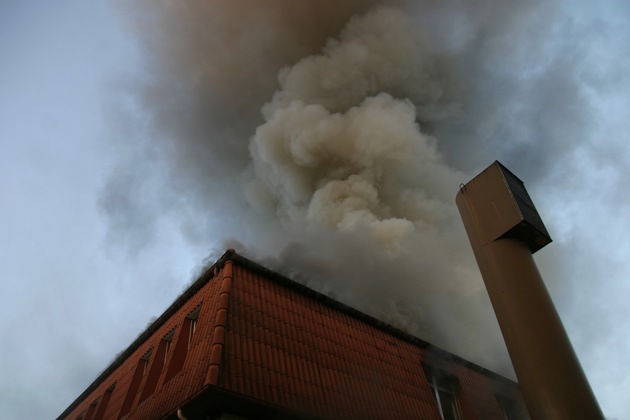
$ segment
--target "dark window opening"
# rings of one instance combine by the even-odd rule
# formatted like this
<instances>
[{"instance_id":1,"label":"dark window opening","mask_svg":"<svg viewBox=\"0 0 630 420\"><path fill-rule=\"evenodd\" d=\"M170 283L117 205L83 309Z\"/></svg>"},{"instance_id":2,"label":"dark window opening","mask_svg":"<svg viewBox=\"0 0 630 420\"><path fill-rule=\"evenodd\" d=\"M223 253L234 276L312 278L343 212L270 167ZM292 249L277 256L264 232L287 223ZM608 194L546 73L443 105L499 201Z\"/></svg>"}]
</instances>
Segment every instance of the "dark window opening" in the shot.
<instances>
[{"instance_id":1,"label":"dark window opening","mask_svg":"<svg viewBox=\"0 0 630 420\"><path fill-rule=\"evenodd\" d=\"M115 383L106 389L108 390L106 390L94 417L94 420L102 420L104 416L105 412L105 411L110 400L112 394L115 387Z\"/></svg>"},{"instance_id":2,"label":"dark window opening","mask_svg":"<svg viewBox=\"0 0 630 420\"><path fill-rule=\"evenodd\" d=\"M456 378L445 373L427 366L423 366L431 392L436 402L440 416L445 420L459 420L462 418L460 414L459 405L456 398L457 382Z\"/></svg>"},{"instance_id":3,"label":"dark window opening","mask_svg":"<svg viewBox=\"0 0 630 420\"><path fill-rule=\"evenodd\" d=\"M179 372L183 366L187 354L190 335L190 327L191 319L186 318L182 327L171 358L164 382L166 382Z\"/></svg>"},{"instance_id":4,"label":"dark window opening","mask_svg":"<svg viewBox=\"0 0 630 420\"><path fill-rule=\"evenodd\" d=\"M121 408L118 418L120 419L125 415L130 412L132 406L135 399L147 366L148 360L143 357L139 359L138 364L137 364L129 387Z\"/></svg>"},{"instance_id":5,"label":"dark window opening","mask_svg":"<svg viewBox=\"0 0 630 420\"><path fill-rule=\"evenodd\" d=\"M528 418L524 413L522 405L517 401L502 395L497 395L496 398L502 411L505 420L524 420Z\"/></svg>"},{"instance_id":6,"label":"dark window opening","mask_svg":"<svg viewBox=\"0 0 630 420\"><path fill-rule=\"evenodd\" d=\"M197 318L193 319L191 319L190 328L190 336L192 339L192 336L196 330L197 320ZM190 346L190 340L189 342L189 348Z\"/></svg>"},{"instance_id":7,"label":"dark window opening","mask_svg":"<svg viewBox=\"0 0 630 420\"><path fill-rule=\"evenodd\" d=\"M189 336L188 345L188 349L190 349L192 342L193 336L196 330L201 308L201 302L186 318L190 320L189 331L190 329Z\"/></svg>"},{"instance_id":8,"label":"dark window opening","mask_svg":"<svg viewBox=\"0 0 630 420\"><path fill-rule=\"evenodd\" d=\"M166 360L171 349L172 344L175 333L175 327L174 329L164 336L160 344L164 344L164 357L162 361L162 365L166 363Z\"/></svg>"},{"instance_id":9,"label":"dark window opening","mask_svg":"<svg viewBox=\"0 0 630 420\"><path fill-rule=\"evenodd\" d=\"M85 420L92 420L95 413L98 402L98 399L97 399L93 401L88 408L85 418Z\"/></svg>"},{"instance_id":10,"label":"dark window opening","mask_svg":"<svg viewBox=\"0 0 630 420\"><path fill-rule=\"evenodd\" d=\"M140 398L140 402L143 401L154 393L157 387L158 382L172 341L175 330L172 330L160 341L154 359L152 363Z\"/></svg>"},{"instance_id":11,"label":"dark window opening","mask_svg":"<svg viewBox=\"0 0 630 420\"><path fill-rule=\"evenodd\" d=\"M188 351L189 351L192 337L196 327L196 323L200 312L200 305L185 318L176 343L175 346L164 381L165 383L181 371L184 365Z\"/></svg>"}]
</instances>

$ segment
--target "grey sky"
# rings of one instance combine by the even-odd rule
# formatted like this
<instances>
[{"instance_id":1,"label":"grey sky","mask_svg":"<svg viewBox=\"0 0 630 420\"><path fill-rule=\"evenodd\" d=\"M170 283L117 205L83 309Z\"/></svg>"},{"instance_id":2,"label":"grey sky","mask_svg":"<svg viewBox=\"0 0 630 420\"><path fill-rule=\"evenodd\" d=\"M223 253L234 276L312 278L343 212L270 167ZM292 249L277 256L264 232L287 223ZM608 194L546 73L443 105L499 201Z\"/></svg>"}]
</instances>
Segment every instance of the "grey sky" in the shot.
<instances>
[{"instance_id":1,"label":"grey sky","mask_svg":"<svg viewBox=\"0 0 630 420\"><path fill-rule=\"evenodd\" d=\"M129 258L104 242L107 229L98 210L97 199L105 178L113 171L116 155L103 108L114 80L133 66L134 54L113 16L103 3L66 2L3 2L0 8L0 190L0 263L3 292L0 297L3 314L0 331L9 338L1 347L0 370L2 376L0 408L12 418L50 418L56 416L116 353L137 334L153 314L158 314L182 288L205 253L195 253L166 233L153 249L163 255L159 258L140 256ZM146 296L147 301L125 301L125 296ZM148 284L135 281L146 275L153 278Z\"/></svg>"},{"instance_id":2,"label":"grey sky","mask_svg":"<svg viewBox=\"0 0 630 420\"><path fill-rule=\"evenodd\" d=\"M244 217L261 218L245 206L245 196L226 198L227 184L240 191L244 168L248 165L247 142L215 144L222 152L234 154L239 167L227 170L199 140L210 132L220 138L249 138L262 119L248 101L265 103L276 88L277 63L263 59L260 72L272 77L238 99L226 101L234 110L208 105L202 94L160 102L162 98L187 91L171 81L193 69L199 57L181 51L181 68L168 68L164 50L150 50L156 32L146 31L141 42L128 23L138 7L115 8L105 2L64 1L0 2L0 269L2 281L0 334L6 339L0 350L0 409L10 418L49 418L57 416L128 343L185 288L207 257L219 256L233 231L241 241L272 234L241 226ZM464 101L465 115L454 124L435 124L433 135L456 138L441 149L451 164L470 174L499 158L524 179L555 241L536 257L585 369L607 417L629 420L630 335L624 325L630 314L627 302L630 243L627 239L629 200L623 187L630 174L630 153L627 145L628 77L628 8L623 1L602 2L595 11L588 2L539 2L535 8L504 12L515 21L501 22L488 18L493 1L480 2L477 9L452 1L453 10L437 10L431 21L416 17L436 38L447 37L453 49L476 28L507 34L503 45L498 38L479 36L481 56L458 55L462 67L479 73L453 76L477 91L465 97L488 106L474 107ZM460 38L440 33L439 16L446 20L462 19ZM277 60L296 60L319 49L285 47ZM239 64L238 49L223 51L216 61L228 67ZM155 131L191 139L185 147L154 138ZM291 259L306 272L310 259L294 251L279 257ZM456 140L468 130L484 142L480 148ZM542 25L538 34L519 15L533 12ZM217 183L198 183L198 179L219 174L226 176ZM253 123L231 127L237 113ZM213 99L229 94L204 85ZM237 85L248 77L246 72L226 81ZM520 52L508 40L523 40ZM238 218L220 217L238 208ZM378 293L378 287L363 291L367 297ZM472 163L465 163L460 154L468 154ZM208 106L217 113L205 116ZM161 9L156 16L169 16ZM200 165L206 158L211 167Z\"/></svg>"}]
</instances>

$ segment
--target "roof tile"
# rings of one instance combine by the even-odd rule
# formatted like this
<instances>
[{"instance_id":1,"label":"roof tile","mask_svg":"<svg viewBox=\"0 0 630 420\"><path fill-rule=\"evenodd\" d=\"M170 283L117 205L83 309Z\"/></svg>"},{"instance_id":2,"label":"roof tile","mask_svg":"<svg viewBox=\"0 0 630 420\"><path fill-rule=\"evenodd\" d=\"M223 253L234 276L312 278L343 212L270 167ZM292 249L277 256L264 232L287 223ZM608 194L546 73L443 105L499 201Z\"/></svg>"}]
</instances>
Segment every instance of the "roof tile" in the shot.
<instances>
[{"instance_id":1,"label":"roof tile","mask_svg":"<svg viewBox=\"0 0 630 420\"><path fill-rule=\"evenodd\" d=\"M71 418L86 410L97 397L102 401L106 388L116 383L104 413L104 419L116 418L139 359L150 348L156 348L164 334L183 325L183 319L202 302L195 332L182 368L165 384L163 370L156 392L132 409L127 419L159 418L173 413L178 406L204 390L224 390L273 406L318 417L335 419L356 418L413 418L438 419L439 415L421 364L425 362L448 371L459 379L463 415L466 419L481 418L490 420L501 418L500 408L493 394L498 379L486 371L395 329L265 269L230 251L195 283L137 340L60 417ZM519 400L516 385L506 391Z\"/></svg>"}]
</instances>

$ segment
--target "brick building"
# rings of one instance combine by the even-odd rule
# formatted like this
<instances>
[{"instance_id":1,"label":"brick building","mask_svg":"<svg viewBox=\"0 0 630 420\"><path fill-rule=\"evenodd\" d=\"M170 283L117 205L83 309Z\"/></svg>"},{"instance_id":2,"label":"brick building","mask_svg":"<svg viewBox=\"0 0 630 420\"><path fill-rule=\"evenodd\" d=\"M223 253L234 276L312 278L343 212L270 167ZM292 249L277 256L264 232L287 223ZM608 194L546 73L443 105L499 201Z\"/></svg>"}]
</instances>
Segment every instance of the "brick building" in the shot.
<instances>
[{"instance_id":1,"label":"brick building","mask_svg":"<svg viewBox=\"0 0 630 420\"><path fill-rule=\"evenodd\" d=\"M238 419L242 418L409 419L527 419L517 384L325 296L259 265L229 250L197 280L110 365L58 418L75 420L128 419Z\"/></svg>"}]
</instances>

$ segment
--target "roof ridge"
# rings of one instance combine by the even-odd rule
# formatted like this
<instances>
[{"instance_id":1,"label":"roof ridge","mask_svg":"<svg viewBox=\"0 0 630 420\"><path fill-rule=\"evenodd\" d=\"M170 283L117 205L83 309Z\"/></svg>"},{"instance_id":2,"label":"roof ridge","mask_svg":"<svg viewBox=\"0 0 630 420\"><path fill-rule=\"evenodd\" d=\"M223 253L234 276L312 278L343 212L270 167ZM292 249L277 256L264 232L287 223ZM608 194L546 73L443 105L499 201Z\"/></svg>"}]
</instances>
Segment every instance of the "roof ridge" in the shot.
<instances>
[{"instance_id":1,"label":"roof ridge","mask_svg":"<svg viewBox=\"0 0 630 420\"><path fill-rule=\"evenodd\" d=\"M219 289L219 303L216 315L211 345L209 366L204 385L218 385L221 364L225 339L225 330L227 323L227 314L229 307L229 296L231 289L233 277L233 261L227 260L221 272L221 277Z\"/></svg>"}]
</instances>

